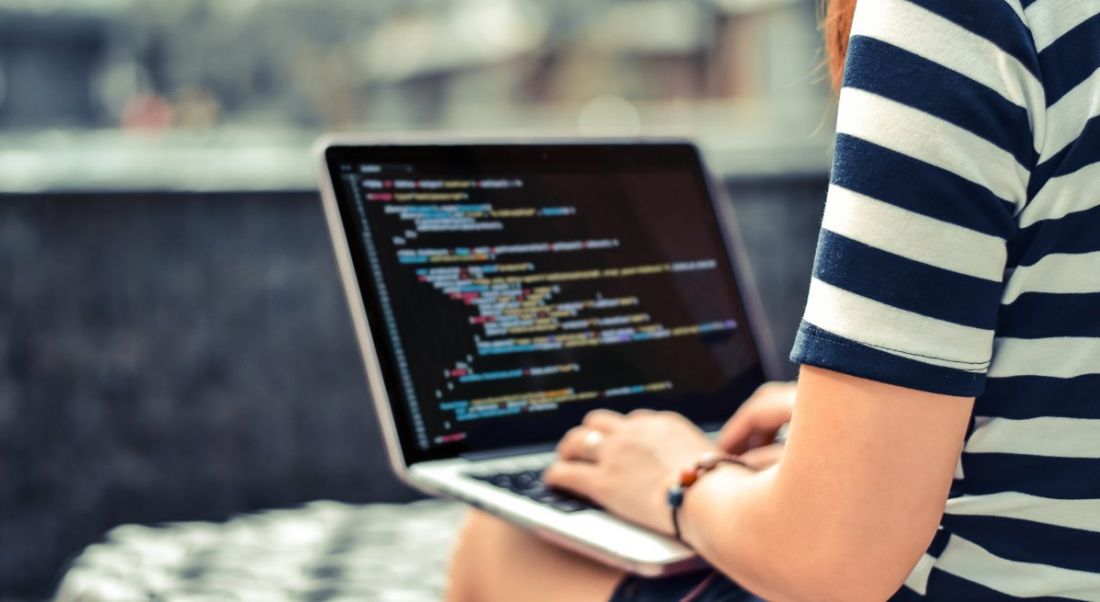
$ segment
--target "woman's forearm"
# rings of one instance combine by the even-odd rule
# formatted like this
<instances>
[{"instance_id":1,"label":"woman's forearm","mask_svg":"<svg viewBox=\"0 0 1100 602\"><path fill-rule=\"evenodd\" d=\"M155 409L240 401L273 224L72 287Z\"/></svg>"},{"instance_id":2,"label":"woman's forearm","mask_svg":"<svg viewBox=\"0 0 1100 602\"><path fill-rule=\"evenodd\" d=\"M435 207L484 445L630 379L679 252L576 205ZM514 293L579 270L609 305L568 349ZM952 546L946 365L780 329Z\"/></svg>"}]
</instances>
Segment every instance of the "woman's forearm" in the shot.
<instances>
[{"instance_id":1,"label":"woman's forearm","mask_svg":"<svg viewBox=\"0 0 1100 602\"><path fill-rule=\"evenodd\" d=\"M760 596L776 600L883 600L898 589L930 543L942 514L973 400L920 392L812 368L803 367L789 440L778 465L758 473L727 464L703 476L686 492L680 518L686 540L711 563Z\"/></svg>"},{"instance_id":2,"label":"woman's forearm","mask_svg":"<svg viewBox=\"0 0 1100 602\"><path fill-rule=\"evenodd\" d=\"M777 467L754 474L735 466L726 466L709 474L692 487L681 510L684 539L714 566L754 593L769 600L839 600L884 599L898 586L894 581L852 574L860 571L861 555L850 550L852 534L838 534L808 506L813 500L793 500L780 495L777 483Z\"/></svg>"},{"instance_id":3,"label":"woman's forearm","mask_svg":"<svg viewBox=\"0 0 1100 602\"><path fill-rule=\"evenodd\" d=\"M768 533L775 518L770 511L775 467L756 474L735 465L725 465L709 473L688 491L680 511L680 522L684 540L714 566L756 594L771 599L781 599L786 592L777 591L782 584L782 567L772 566L771 558L787 554L776 554L777 541Z\"/></svg>"}]
</instances>

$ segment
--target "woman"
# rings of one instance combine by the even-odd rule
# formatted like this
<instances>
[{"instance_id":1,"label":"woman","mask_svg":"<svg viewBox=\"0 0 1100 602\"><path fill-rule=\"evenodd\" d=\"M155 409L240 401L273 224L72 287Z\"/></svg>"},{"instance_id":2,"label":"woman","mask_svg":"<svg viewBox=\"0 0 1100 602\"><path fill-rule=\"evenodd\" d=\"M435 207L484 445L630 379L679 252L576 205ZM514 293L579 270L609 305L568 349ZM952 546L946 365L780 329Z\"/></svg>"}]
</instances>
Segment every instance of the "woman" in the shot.
<instances>
[{"instance_id":1,"label":"woman","mask_svg":"<svg viewBox=\"0 0 1100 602\"><path fill-rule=\"evenodd\" d=\"M593 412L559 444L560 460L544 474L551 484L580 493L633 522L672 534L674 512L681 534L716 570L654 581L631 577L568 554L484 515L473 515L454 558L453 600L739 600L754 595L773 600L994 599L1025 597L1100 600L1100 332L1100 5L1096 0L858 0L832 0L824 27L834 75L845 60L834 168L806 312L791 358L802 366L796 392L779 384L765 387L730 420L716 445L676 414ZM681 506L671 509L666 493L682 468L719 448L742 453L744 461L718 464L685 489ZM768 468L769 447L755 447L790 417L788 445Z\"/></svg>"}]
</instances>

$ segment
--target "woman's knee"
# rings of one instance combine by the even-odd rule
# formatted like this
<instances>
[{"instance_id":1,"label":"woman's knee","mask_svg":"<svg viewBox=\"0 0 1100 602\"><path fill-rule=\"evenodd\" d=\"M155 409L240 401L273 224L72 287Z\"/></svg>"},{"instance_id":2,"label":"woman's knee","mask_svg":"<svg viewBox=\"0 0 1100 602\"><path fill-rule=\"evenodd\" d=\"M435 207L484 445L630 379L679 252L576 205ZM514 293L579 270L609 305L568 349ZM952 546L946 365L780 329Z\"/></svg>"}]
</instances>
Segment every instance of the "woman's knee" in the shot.
<instances>
[{"instance_id":1,"label":"woman's knee","mask_svg":"<svg viewBox=\"0 0 1100 602\"><path fill-rule=\"evenodd\" d=\"M491 566L490 555L494 553L494 542L501 537L498 531L512 527L489 515L472 509L467 514L452 553L449 570L448 589L448 602L463 602L483 599L478 589L489 576L485 574L487 568Z\"/></svg>"},{"instance_id":2,"label":"woman's knee","mask_svg":"<svg viewBox=\"0 0 1100 602\"><path fill-rule=\"evenodd\" d=\"M511 524L482 512L470 511L452 555L448 596L450 602L527 599L534 600L606 600L623 573L558 548Z\"/></svg>"}]
</instances>

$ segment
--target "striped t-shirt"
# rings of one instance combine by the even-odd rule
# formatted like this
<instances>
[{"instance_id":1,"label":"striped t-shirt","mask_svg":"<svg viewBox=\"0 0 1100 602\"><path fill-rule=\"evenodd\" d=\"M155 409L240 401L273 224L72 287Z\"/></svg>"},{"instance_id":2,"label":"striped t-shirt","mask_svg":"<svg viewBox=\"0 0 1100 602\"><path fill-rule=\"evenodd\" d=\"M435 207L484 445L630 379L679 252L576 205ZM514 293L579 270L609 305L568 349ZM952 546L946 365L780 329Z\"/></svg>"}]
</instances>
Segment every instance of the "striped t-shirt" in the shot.
<instances>
[{"instance_id":1,"label":"striped t-shirt","mask_svg":"<svg viewBox=\"0 0 1100 602\"><path fill-rule=\"evenodd\" d=\"M1100 0L858 0L840 102L835 160L806 313L792 354L792 360L909 388L978 399L938 535L896 596L900 599L976 600L1037 597L1100 601Z\"/></svg>"}]
</instances>

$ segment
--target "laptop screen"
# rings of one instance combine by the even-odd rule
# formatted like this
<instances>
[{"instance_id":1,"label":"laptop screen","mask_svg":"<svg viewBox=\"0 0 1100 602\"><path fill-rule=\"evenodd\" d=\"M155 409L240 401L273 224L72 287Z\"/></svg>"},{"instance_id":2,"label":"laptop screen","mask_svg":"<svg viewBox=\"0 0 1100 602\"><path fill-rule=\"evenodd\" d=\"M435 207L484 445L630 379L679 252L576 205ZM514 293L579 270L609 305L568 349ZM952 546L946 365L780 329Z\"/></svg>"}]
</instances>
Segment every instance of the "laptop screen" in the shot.
<instances>
[{"instance_id":1,"label":"laptop screen","mask_svg":"<svg viewBox=\"0 0 1100 602\"><path fill-rule=\"evenodd\" d=\"M763 378L760 359L697 152L690 144L632 144L330 147L326 157L385 386L407 463L555 441L595 407L624 411L645 408L679 411L701 425L726 420Z\"/></svg>"}]
</instances>

